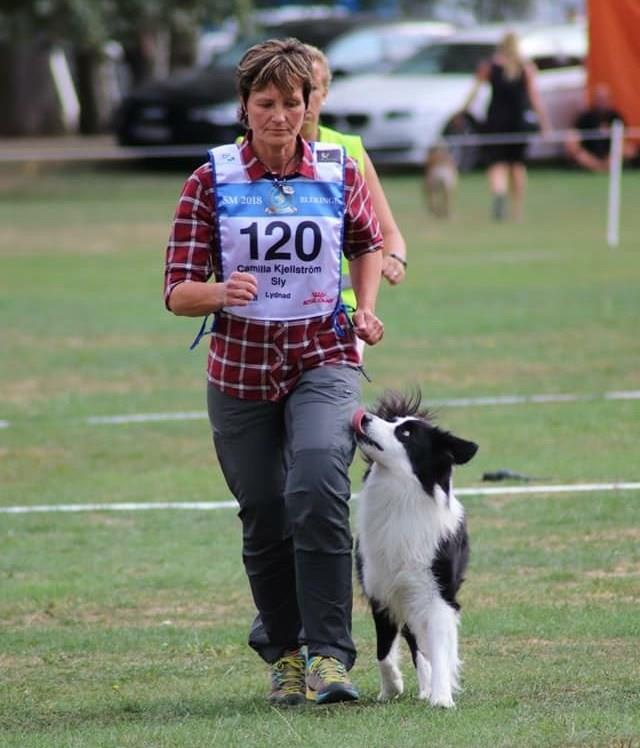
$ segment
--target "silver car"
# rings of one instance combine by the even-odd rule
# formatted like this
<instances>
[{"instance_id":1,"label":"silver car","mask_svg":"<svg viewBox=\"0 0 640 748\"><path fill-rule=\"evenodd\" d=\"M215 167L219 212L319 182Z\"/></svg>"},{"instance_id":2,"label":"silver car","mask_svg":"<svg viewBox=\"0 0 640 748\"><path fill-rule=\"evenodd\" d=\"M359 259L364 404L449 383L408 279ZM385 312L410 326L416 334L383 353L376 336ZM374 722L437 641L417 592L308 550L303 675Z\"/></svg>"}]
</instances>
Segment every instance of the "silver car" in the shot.
<instances>
[{"instance_id":1,"label":"silver car","mask_svg":"<svg viewBox=\"0 0 640 748\"><path fill-rule=\"evenodd\" d=\"M335 38L325 50L334 78L367 72L386 72L410 56L430 42L449 35L455 30L451 24L441 22L420 20L418 21L398 21L394 22L384 21L351 30Z\"/></svg>"},{"instance_id":2,"label":"silver car","mask_svg":"<svg viewBox=\"0 0 640 748\"><path fill-rule=\"evenodd\" d=\"M475 70L479 62L490 57L507 30L512 30L519 34L523 54L537 65L539 90L554 130L570 127L579 109L583 106L586 76L583 64L587 49L587 31L581 23L550 26L487 25L457 32L420 50L386 74L360 75L333 82L322 116L322 122L333 129L360 134L368 151L376 164L419 165L424 163L427 150L443 136L452 132L452 116L459 112L472 85ZM489 99L489 86L484 84L474 103L464 129L472 134L484 118ZM550 140L544 143L533 143L529 154L531 158L545 158L560 154L561 143ZM461 166L471 168L477 161L477 149L465 148L456 150Z\"/></svg>"}]
</instances>

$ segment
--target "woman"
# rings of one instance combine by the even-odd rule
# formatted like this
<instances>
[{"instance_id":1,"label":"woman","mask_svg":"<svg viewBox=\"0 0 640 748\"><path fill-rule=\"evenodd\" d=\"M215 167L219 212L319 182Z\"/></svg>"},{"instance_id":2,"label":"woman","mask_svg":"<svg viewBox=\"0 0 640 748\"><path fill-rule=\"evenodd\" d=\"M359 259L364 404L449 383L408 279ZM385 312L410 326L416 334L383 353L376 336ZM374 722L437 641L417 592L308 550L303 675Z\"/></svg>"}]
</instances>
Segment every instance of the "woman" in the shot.
<instances>
[{"instance_id":1,"label":"woman","mask_svg":"<svg viewBox=\"0 0 640 748\"><path fill-rule=\"evenodd\" d=\"M334 142L344 146L348 155L355 159L369 189L375 213L379 221L384 243L383 250L383 275L392 286L404 281L407 265L405 240L394 218L373 163L363 146L361 138L356 135L347 135L323 126L319 122L322 108L328 95L331 78L329 63L325 54L318 48L308 44L307 47L313 60L313 84L302 134L304 138L311 141ZM343 301L353 307L353 298L348 288L343 293Z\"/></svg>"},{"instance_id":2,"label":"woman","mask_svg":"<svg viewBox=\"0 0 640 748\"><path fill-rule=\"evenodd\" d=\"M491 96L484 131L493 134L525 132L531 128L526 116L533 107L543 133L549 130L548 119L539 96L536 79L537 70L534 64L524 59L520 53L517 35L509 31L503 38L492 60L479 64L474 85L465 103L463 111L470 106L483 83L488 82L491 87ZM493 198L492 213L495 220L502 220L506 217L507 195L511 198L511 214L517 221L522 218L527 175L525 158L526 142L519 142L492 145L487 147L489 185Z\"/></svg>"},{"instance_id":3,"label":"woman","mask_svg":"<svg viewBox=\"0 0 640 748\"><path fill-rule=\"evenodd\" d=\"M243 560L258 613L248 642L272 668L271 702L277 705L352 700L359 697L347 674L357 655L351 638L352 572L348 469L355 452L350 420L359 403L359 359L355 339L374 345L383 337L383 325L374 312L380 278L382 239L366 185L353 161L337 146L310 145L300 137L312 85L311 58L300 41L273 39L248 49L237 68L241 115L249 130L244 142L212 149L209 162L192 173L180 198L167 251L165 303L174 314L192 316L216 314L208 361L208 407L217 455L227 483L239 503L243 537ZM357 304L351 323L340 302L341 253L347 256Z\"/></svg>"}]
</instances>

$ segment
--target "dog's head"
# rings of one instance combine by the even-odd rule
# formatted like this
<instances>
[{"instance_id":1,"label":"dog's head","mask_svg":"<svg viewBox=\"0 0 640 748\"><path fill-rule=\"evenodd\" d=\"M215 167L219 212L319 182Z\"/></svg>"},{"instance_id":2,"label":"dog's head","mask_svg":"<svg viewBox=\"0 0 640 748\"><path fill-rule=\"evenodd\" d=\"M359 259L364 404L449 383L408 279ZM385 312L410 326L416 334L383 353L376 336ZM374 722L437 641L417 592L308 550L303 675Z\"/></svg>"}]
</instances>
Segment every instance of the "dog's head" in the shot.
<instances>
[{"instance_id":1,"label":"dog's head","mask_svg":"<svg viewBox=\"0 0 640 748\"><path fill-rule=\"evenodd\" d=\"M427 168L443 165L448 165L455 169L455 162L448 147L443 143L438 143L430 148L427 153L426 160L426 164Z\"/></svg>"},{"instance_id":2,"label":"dog's head","mask_svg":"<svg viewBox=\"0 0 640 748\"><path fill-rule=\"evenodd\" d=\"M462 439L434 425L431 414L425 409L421 409L421 397L419 393L408 397L395 392L386 392L371 411L360 409L355 413L352 422L359 448L367 462L377 464L400 477L416 476L426 493L433 497L436 485L449 495L453 465L469 462L478 450L478 444Z\"/></svg>"}]
</instances>

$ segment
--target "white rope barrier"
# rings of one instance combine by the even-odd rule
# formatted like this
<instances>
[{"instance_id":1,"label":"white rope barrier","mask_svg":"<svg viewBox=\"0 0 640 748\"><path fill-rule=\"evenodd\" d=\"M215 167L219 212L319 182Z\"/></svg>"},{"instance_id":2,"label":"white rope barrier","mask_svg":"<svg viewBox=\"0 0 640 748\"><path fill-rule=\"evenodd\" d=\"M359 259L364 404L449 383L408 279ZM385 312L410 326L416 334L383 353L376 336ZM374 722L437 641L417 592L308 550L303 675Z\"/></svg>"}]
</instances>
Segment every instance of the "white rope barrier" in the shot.
<instances>
[{"instance_id":1,"label":"white rope barrier","mask_svg":"<svg viewBox=\"0 0 640 748\"><path fill-rule=\"evenodd\" d=\"M163 158L201 157L204 159L211 144L176 146L151 146L127 147L115 145L111 146L74 146L65 144L62 137L62 144L58 146L48 146L37 148L32 145L27 149L21 148L18 140L15 148L0 147L0 163L37 162L120 161L144 159Z\"/></svg>"},{"instance_id":2,"label":"white rope barrier","mask_svg":"<svg viewBox=\"0 0 640 748\"><path fill-rule=\"evenodd\" d=\"M28 147L22 147L18 138L9 146L0 144L0 162L67 161L132 160L140 159L194 157L203 156L211 146L211 143L184 145L127 146L111 145L70 145L61 138L60 145L52 146L40 145L30 142ZM539 132L481 133L442 136L437 141L456 147L464 146L475 147L486 145L520 143L561 143L566 141L569 135L578 132L581 139L596 140L610 139L613 135L597 130L558 129L544 134ZM640 127L624 129L624 136L640 140Z\"/></svg>"},{"instance_id":3,"label":"white rope barrier","mask_svg":"<svg viewBox=\"0 0 640 748\"><path fill-rule=\"evenodd\" d=\"M448 145L463 146L477 146L498 144L527 143L532 144L537 142L546 143L564 143L569 136L578 134L581 140L606 140L613 139L613 125L611 131L607 133L597 129L592 130L562 129L550 131L546 133L537 132L487 133L481 133L441 136L440 141ZM623 129L624 136L635 139L640 139L640 127ZM619 122L615 120L614 125Z\"/></svg>"}]
</instances>

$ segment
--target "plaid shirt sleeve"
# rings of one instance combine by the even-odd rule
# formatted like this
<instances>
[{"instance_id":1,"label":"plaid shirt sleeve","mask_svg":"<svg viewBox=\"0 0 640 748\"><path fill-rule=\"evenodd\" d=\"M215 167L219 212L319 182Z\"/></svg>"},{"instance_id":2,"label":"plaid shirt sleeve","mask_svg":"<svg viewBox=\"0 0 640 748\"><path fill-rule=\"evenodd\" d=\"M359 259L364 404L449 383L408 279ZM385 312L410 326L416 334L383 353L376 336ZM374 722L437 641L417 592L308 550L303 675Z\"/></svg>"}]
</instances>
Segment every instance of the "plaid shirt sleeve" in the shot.
<instances>
[{"instance_id":1,"label":"plaid shirt sleeve","mask_svg":"<svg viewBox=\"0 0 640 748\"><path fill-rule=\"evenodd\" d=\"M382 248L383 240L378 220L373 208L369 191L364 178L361 174L355 161L349 157L345 169L345 200L346 208L344 242L343 250L347 259L352 259L364 253L378 250Z\"/></svg>"},{"instance_id":2,"label":"plaid shirt sleeve","mask_svg":"<svg viewBox=\"0 0 640 748\"><path fill-rule=\"evenodd\" d=\"M211 170L209 164L204 164L189 177L184 186L178 202L166 252L164 295L165 304L168 308L169 297L174 287L180 283L187 281L196 281L205 282L218 270L215 266L216 259L211 250L216 244L215 215L213 201L213 188Z\"/></svg>"}]
</instances>

